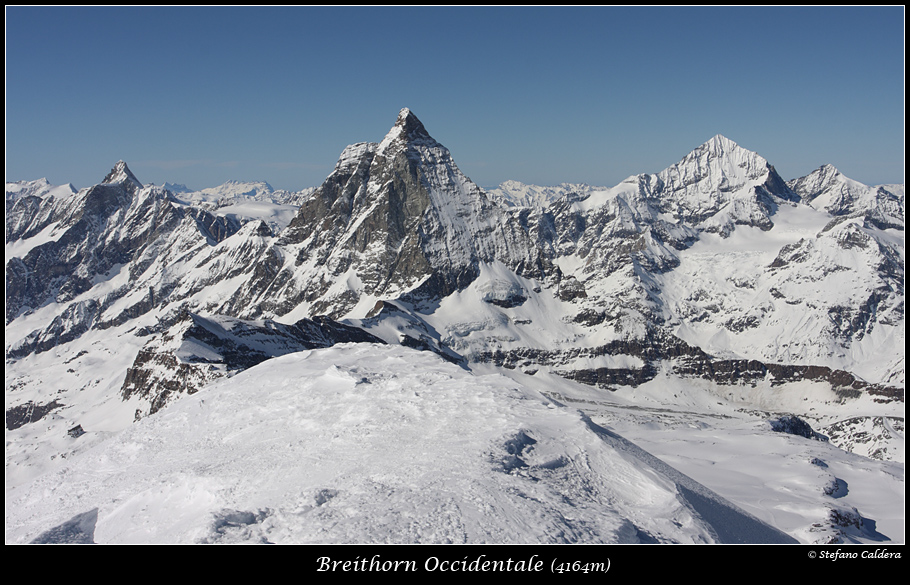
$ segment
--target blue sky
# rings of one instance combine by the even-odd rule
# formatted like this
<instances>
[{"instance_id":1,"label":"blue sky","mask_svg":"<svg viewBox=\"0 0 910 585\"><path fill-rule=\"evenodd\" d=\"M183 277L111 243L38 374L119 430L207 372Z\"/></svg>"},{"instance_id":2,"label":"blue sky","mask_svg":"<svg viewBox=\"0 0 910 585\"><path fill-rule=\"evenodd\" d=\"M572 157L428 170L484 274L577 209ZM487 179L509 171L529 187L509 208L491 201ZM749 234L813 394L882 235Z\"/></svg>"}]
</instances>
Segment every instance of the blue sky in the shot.
<instances>
[{"instance_id":1,"label":"blue sky","mask_svg":"<svg viewBox=\"0 0 910 585\"><path fill-rule=\"evenodd\" d=\"M767 158L785 179L797 178L828 162L850 177L868 184L904 182L904 7L746 8L472 8L310 7L288 8L126 8L6 7L6 179L38 179L84 187L99 182L117 161L123 158L141 181L183 183L196 190L232 180L266 180L276 188L296 190L321 184L348 143L382 140L402 107L408 107L423 121L430 134L449 149L460 168L480 186L491 187L509 179L546 186L571 181L611 187L634 173L659 172L717 133Z\"/></svg>"}]
</instances>

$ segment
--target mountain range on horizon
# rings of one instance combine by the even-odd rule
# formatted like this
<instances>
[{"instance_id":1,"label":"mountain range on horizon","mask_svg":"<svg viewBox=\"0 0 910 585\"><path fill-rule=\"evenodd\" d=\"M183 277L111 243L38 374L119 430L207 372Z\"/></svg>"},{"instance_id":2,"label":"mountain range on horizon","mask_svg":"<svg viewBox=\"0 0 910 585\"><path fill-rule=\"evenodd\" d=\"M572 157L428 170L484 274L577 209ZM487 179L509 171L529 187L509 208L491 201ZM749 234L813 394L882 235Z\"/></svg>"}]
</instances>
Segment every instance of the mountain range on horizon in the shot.
<instances>
[{"instance_id":1,"label":"mountain range on horizon","mask_svg":"<svg viewBox=\"0 0 910 585\"><path fill-rule=\"evenodd\" d=\"M596 438L601 461L633 460L633 468L659 470L663 520L647 523L627 489L583 475L620 501L609 512L575 491L572 496L614 519L597 526L586 519L553 529L556 499L538 494L546 519L526 533L507 519L471 523L465 494L402 495L398 504L419 509L459 502L464 542L731 542L741 538L710 523L692 490L739 517L770 542L868 542L881 538L886 520L863 524L861 512L819 489L833 503L790 524L775 524L747 503L730 502L641 448L648 435L614 409L667 409L683 416L756 420L796 414L825 435L827 447L881 466L903 466L904 339L904 186L864 186L825 164L807 176L785 182L767 160L718 134L660 173L633 175L612 188L573 184L545 187L509 182L487 191L474 184L409 109L404 108L383 140L348 145L322 185L295 193L273 190L268 183L233 182L200 191L142 184L121 160L98 185L79 190L40 181L6 182L7 509L72 473L77 461L122 460L117 441L149 441L169 428L164 421L192 415L184 405L221 391L224 404L257 374L270 394L255 398L269 404L295 366L311 377L298 382L319 396L310 406L337 414L346 402L316 392L321 382L357 404L363 422L381 413L357 401L360 390L399 393L398 376L456 408L464 398L456 390L476 382L480 402L488 390L509 430L491 438L482 431L482 409L461 422L478 442L476 455L512 480L530 474L554 493L567 488L562 476L585 456L553 447L562 431L579 445ZM204 506L191 531L162 538L226 541L216 518L236 528L231 538L257 538L312 542L319 538L291 520L278 522L275 503L250 510L250 523L230 524L224 502ZM416 533L397 524L386 533L345 523L331 541L459 541L441 524ZM25 541L84 513L74 500L60 509L7 515L7 532ZM352 472L334 487L314 488L313 517L344 501L363 513L368 486ZM354 422L321 423L311 430L327 443ZM383 453L371 477L385 476L400 459ZM373 441L397 443L392 425L377 423ZM314 451L320 478L328 482L332 456ZM506 397L511 391L550 404L542 411ZM103 526L112 500L97 505L92 526ZM579 409L584 418L551 418L551 410ZM422 397L406 396L417 412L435 412ZM495 499L503 510L527 501ZM620 427L636 436L634 445L613 430ZM471 481L494 490L479 470Z\"/></svg>"}]
</instances>

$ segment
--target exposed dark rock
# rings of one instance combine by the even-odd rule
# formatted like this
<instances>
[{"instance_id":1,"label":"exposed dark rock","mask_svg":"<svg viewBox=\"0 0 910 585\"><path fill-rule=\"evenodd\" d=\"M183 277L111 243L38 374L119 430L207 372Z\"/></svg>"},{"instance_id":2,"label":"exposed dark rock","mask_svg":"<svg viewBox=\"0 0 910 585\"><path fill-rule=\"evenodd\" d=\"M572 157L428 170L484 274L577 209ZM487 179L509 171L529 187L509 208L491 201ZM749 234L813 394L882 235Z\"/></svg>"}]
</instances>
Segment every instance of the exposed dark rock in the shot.
<instances>
[{"instance_id":1,"label":"exposed dark rock","mask_svg":"<svg viewBox=\"0 0 910 585\"><path fill-rule=\"evenodd\" d=\"M863 518L855 508L847 509L839 509L831 508L830 511L829 517L833 525L846 528L848 527L863 528Z\"/></svg>"},{"instance_id":2,"label":"exposed dark rock","mask_svg":"<svg viewBox=\"0 0 910 585\"><path fill-rule=\"evenodd\" d=\"M769 420L772 430L783 433L796 435L815 440L827 442L829 438L813 430L809 424L794 415L785 415L780 417Z\"/></svg>"},{"instance_id":3,"label":"exposed dark rock","mask_svg":"<svg viewBox=\"0 0 910 585\"><path fill-rule=\"evenodd\" d=\"M30 401L23 404L12 407L6 410L6 426L7 430L14 430L23 426L37 421L41 419L50 412L64 406L55 399L47 404L37 404Z\"/></svg>"},{"instance_id":4,"label":"exposed dark rock","mask_svg":"<svg viewBox=\"0 0 910 585\"><path fill-rule=\"evenodd\" d=\"M423 351L429 351L438 355L447 361L460 365L464 365L464 359L450 350L446 351L449 348L443 348L426 337L416 338L409 335L402 335L400 338L401 345Z\"/></svg>"},{"instance_id":5,"label":"exposed dark rock","mask_svg":"<svg viewBox=\"0 0 910 585\"><path fill-rule=\"evenodd\" d=\"M200 233L208 239L213 244L220 242L237 232L242 226L236 219L224 216L219 216L202 209L193 208L189 208L186 213L194 219L199 227ZM272 236L271 230L266 223L260 222L261 226L256 233L261 236Z\"/></svg>"},{"instance_id":6,"label":"exposed dark rock","mask_svg":"<svg viewBox=\"0 0 910 585\"><path fill-rule=\"evenodd\" d=\"M849 492L848 484L844 480L837 478L832 478L830 482L823 490L824 494L833 498L841 498L847 495Z\"/></svg>"},{"instance_id":7,"label":"exposed dark rock","mask_svg":"<svg viewBox=\"0 0 910 585\"><path fill-rule=\"evenodd\" d=\"M622 368L611 368L579 369L557 372L560 376L600 388L615 391L617 386L628 386L635 387L651 380L656 376L658 370L647 364L640 369Z\"/></svg>"},{"instance_id":8,"label":"exposed dark rock","mask_svg":"<svg viewBox=\"0 0 910 585\"><path fill-rule=\"evenodd\" d=\"M147 412L137 412L137 417L153 414L180 395L193 394L207 384L226 375L247 369L273 357L308 349L329 347L337 343L376 343L385 344L382 340L358 328L336 322L324 317L301 320L289 326L271 321L254 322L224 317L207 318L191 313L184 313L170 326L176 330L173 334L160 335L149 342L141 349L127 373L121 388L121 396L124 401L137 398L149 404ZM188 353L184 346L196 349L196 353Z\"/></svg>"},{"instance_id":9,"label":"exposed dark rock","mask_svg":"<svg viewBox=\"0 0 910 585\"><path fill-rule=\"evenodd\" d=\"M583 283L579 282L575 277L570 276L560 280L557 296L564 301L571 301L577 299L586 298L587 294Z\"/></svg>"},{"instance_id":10,"label":"exposed dark rock","mask_svg":"<svg viewBox=\"0 0 910 585\"><path fill-rule=\"evenodd\" d=\"M842 420L829 425L821 429L829 438L831 443L846 451L863 455L876 460L903 460L903 449L894 447L895 441L901 441L904 433L904 419L899 417L884 417L860 416Z\"/></svg>"},{"instance_id":11,"label":"exposed dark rock","mask_svg":"<svg viewBox=\"0 0 910 585\"><path fill-rule=\"evenodd\" d=\"M504 308L512 308L520 306L527 300L527 297L520 295L515 295L504 299L491 299L484 301Z\"/></svg>"}]
</instances>

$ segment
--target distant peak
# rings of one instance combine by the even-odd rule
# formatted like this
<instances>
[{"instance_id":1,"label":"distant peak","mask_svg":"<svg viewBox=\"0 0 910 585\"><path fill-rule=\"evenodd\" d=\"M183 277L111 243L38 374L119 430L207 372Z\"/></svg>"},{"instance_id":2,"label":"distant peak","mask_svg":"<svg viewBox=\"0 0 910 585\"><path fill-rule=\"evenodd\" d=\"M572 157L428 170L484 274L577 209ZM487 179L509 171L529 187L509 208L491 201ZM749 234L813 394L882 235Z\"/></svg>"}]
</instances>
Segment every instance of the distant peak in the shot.
<instances>
[{"instance_id":1,"label":"distant peak","mask_svg":"<svg viewBox=\"0 0 910 585\"><path fill-rule=\"evenodd\" d=\"M270 192L274 190L272 186L268 183L264 181L244 181L232 179L224 183L221 187L258 187Z\"/></svg>"},{"instance_id":2,"label":"distant peak","mask_svg":"<svg viewBox=\"0 0 910 585\"><path fill-rule=\"evenodd\" d=\"M193 191L183 184L175 184L168 182L164 182L163 188L174 193L188 193Z\"/></svg>"},{"instance_id":3,"label":"distant peak","mask_svg":"<svg viewBox=\"0 0 910 585\"><path fill-rule=\"evenodd\" d=\"M686 162L704 157L706 160L725 161L732 163L739 167L751 167L761 172L769 164L765 159L756 153L742 147L735 142L720 134L717 134L691 152L681 162Z\"/></svg>"},{"instance_id":4,"label":"distant peak","mask_svg":"<svg viewBox=\"0 0 910 585\"><path fill-rule=\"evenodd\" d=\"M794 191L798 193L804 200L811 201L824 191L833 187L839 183L843 183L848 180L841 174L837 168L830 164L824 164L807 175L793 180L788 183Z\"/></svg>"},{"instance_id":5,"label":"distant peak","mask_svg":"<svg viewBox=\"0 0 910 585\"><path fill-rule=\"evenodd\" d=\"M837 168L830 164L824 164L806 176L792 181L793 183L804 184L812 183L825 184L829 184L838 180L838 178L843 176Z\"/></svg>"},{"instance_id":6,"label":"distant peak","mask_svg":"<svg viewBox=\"0 0 910 585\"><path fill-rule=\"evenodd\" d=\"M101 183L108 184L125 184L134 186L132 187L142 188L142 183L133 174L123 160L119 160Z\"/></svg>"},{"instance_id":7,"label":"distant peak","mask_svg":"<svg viewBox=\"0 0 910 585\"><path fill-rule=\"evenodd\" d=\"M724 152L739 148L738 144L721 134L717 134L704 144L719 151Z\"/></svg>"}]
</instances>

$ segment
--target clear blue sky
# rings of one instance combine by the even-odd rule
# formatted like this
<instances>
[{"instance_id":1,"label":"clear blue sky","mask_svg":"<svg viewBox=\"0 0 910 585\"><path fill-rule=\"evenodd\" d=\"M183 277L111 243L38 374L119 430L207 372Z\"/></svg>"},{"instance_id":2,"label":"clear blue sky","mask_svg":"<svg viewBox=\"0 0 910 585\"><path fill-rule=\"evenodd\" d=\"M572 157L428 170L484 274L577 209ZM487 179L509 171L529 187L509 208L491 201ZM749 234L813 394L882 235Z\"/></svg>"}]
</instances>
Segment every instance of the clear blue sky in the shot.
<instances>
[{"instance_id":1,"label":"clear blue sky","mask_svg":"<svg viewBox=\"0 0 910 585\"><path fill-rule=\"evenodd\" d=\"M320 185L347 144L381 140L403 106L421 118L431 135L450 149L458 166L479 185L489 188L509 179L546 186L570 181L610 187L632 174L662 171L718 132L767 158L786 180L804 175L828 162L850 177L869 184L904 182L904 7L746 8L328 8L125 8L7 7L6 12L6 179L25 180L41 178L82 188L100 182L118 159L124 159L142 182L179 182L197 190L232 180L266 180L276 188L295 190Z\"/></svg>"}]
</instances>

